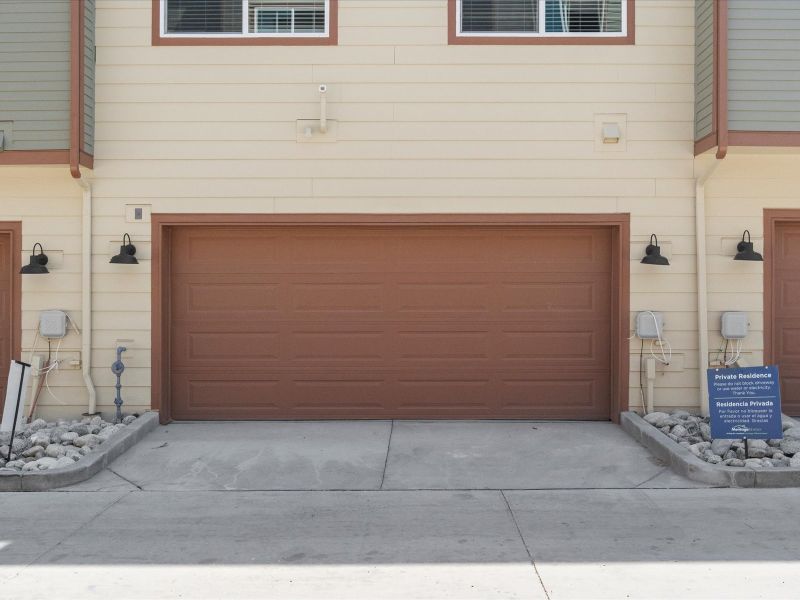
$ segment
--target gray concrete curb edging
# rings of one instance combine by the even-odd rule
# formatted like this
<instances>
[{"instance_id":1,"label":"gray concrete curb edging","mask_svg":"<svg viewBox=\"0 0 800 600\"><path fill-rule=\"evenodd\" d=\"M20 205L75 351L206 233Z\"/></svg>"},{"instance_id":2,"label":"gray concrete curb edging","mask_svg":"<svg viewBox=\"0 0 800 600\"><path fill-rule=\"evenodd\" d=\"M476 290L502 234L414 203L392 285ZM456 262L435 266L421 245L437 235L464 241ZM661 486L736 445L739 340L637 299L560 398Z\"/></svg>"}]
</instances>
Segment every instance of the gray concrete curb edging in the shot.
<instances>
[{"instance_id":1,"label":"gray concrete curb edging","mask_svg":"<svg viewBox=\"0 0 800 600\"><path fill-rule=\"evenodd\" d=\"M636 412L622 412L620 422L621 427L636 440L647 448L657 457L669 465L674 472L695 481L721 487L800 487L800 468L755 469L747 467L729 467L712 465L702 460L645 421Z\"/></svg>"},{"instance_id":2,"label":"gray concrete curb edging","mask_svg":"<svg viewBox=\"0 0 800 600\"><path fill-rule=\"evenodd\" d=\"M105 442L71 466L53 470L30 472L0 474L0 492L19 491L45 491L78 483L87 480L99 472L134 445L148 433L157 427L159 420L157 412L145 412L123 431L112 436Z\"/></svg>"}]
</instances>

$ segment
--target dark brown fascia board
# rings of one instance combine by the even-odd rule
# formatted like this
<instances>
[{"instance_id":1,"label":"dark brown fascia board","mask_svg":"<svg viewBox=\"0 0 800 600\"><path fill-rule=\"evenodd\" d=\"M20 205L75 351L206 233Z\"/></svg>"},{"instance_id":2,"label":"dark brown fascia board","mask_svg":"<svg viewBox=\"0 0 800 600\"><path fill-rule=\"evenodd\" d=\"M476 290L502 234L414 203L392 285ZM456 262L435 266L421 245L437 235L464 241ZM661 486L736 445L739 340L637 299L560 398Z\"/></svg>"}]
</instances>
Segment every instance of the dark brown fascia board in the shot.
<instances>
[{"instance_id":1,"label":"dark brown fascia board","mask_svg":"<svg viewBox=\"0 0 800 600\"><path fill-rule=\"evenodd\" d=\"M717 147L717 158L724 158L724 154L720 157L719 152L721 137L721 130L727 127L727 110L721 110L727 106L727 0L713 0L712 28L713 42L713 73L712 96L712 124L710 133L699 140L695 140L694 149L695 157ZM720 68L722 64L726 65L725 69Z\"/></svg>"},{"instance_id":2,"label":"dark brown fascia board","mask_svg":"<svg viewBox=\"0 0 800 600\"><path fill-rule=\"evenodd\" d=\"M729 146L776 147L800 147L800 131L735 131L728 132L728 140Z\"/></svg>"},{"instance_id":3,"label":"dark brown fascia board","mask_svg":"<svg viewBox=\"0 0 800 600\"><path fill-rule=\"evenodd\" d=\"M82 106L83 86L81 85L83 69L82 60L83 56L84 10L84 4L82 0L71 0L70 15L70 137L69 162L71 175L75 178L81 178L80 165L80 158L82 131Z\"/></svg>"},{"instance_id":4,"label":"dark brown fascia board","mask_svg":"<svg viewBox=\"0 0 800 600\"><path fill-rule=\"evenodd\" d=\"M0 165L68 165L70 158L70 150L9 150L0 152Z\"/></svg>"},{"instance_id":5,"label":"dark brown fascia board","mask_svg":"<svg viewBox=\"0 0 800 600\"><path fill-rule=\"evenodd\" d=\"M723 160L727 154L729 141L728 130L728 6L728 0L717 0L717 19L715 23L715 30L716 34L715 43L716 50L715 57L715 81L717 85L715 97L717 120L717 148L716 157Z\"/></svg>"}]
</instances>

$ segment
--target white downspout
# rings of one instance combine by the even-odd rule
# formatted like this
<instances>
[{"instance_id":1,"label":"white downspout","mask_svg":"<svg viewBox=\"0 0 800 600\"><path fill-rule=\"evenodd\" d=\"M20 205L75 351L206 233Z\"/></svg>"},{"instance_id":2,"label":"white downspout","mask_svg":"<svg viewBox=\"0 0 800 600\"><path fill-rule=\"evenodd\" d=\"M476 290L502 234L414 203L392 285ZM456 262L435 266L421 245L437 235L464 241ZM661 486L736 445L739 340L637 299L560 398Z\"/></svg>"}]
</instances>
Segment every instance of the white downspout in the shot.
<instances>
[{"instance_id":1,"label":"white downspout","mask_svg":"<svg viewBox=\"0 0 800 600\"><path fill-rule=\"evenodd\" d=\"M701 395L701 411L703 416L709 416L709 402L707 386L708 352L708 326L706 228L705 201L705 185L718 166L718 161L714 160L710 167L696 178L695 199L696 255L697 289L698 347L698 379Z\"/></svg>"},{"instance_id":2,"label":"white downspout","mask_svg":"<svg viewBox=\"0 0 800 600\"><path fill-rule=\"evenodd\" d=\"M82 375L88 394L87 415L96 415L97 408L96 390L91 376L92 350L92 206L92 185L81 176L75 180L81 186L83 193L82 216L82 352Z\"/></svg>"}]
</instances>

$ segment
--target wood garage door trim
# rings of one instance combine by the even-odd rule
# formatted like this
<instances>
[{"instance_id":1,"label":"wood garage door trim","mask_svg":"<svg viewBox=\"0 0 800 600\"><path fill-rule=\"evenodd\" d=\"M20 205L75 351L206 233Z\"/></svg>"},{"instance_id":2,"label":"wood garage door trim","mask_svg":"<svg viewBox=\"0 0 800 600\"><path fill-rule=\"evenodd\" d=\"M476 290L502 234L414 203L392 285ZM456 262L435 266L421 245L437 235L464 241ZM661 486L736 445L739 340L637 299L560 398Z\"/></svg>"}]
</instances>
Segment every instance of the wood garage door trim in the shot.
<instances>
[{"instance_id":1,"label":"wood garage door trim","mask_svg":"<svg viewBox=\"0 0 800 600\"><path fill-rule=\"evenodd\" d=\"M12 357L17 358L21 357L21 277L19 273L21 266L22 242L22 226L21 222L0 221L0 236L8 236L10 240L11 254L11 267L9 284L12 290L12 300L9 314L11 325ZM0 412L4 404L5 396L0 394ZM5 365L1 370L5 374ZM1 386L5 388L5 380ZM6 314L1 320L5 320Z\"/></svg>"},{"instance_id":2,"label":"wood garage door trim","mask_svg":"<svg viewBox=\"0 0 800 600\"><path fill-rule=\"evenodd\" d=\"M777 354L775 350L775 316L773 287L775 280L774 270L775 266L774 258L775 254L776 232L778 225L782 223L800 223L800 209L764 209L764 240L763 299L763 312L764 364L772 364Z\"/></svg>"},{"instance_id":3,"label":"wood garage door trim","mask_svg":"<svg viewBox=\"0 0 800 600\"><path fill-rule=\"evenodd\" d=\"M775 321L776 313L774 305L775 261L775 246L777 239L776 232L779 224L788 223L800 223L800 209L764 209L764 245L763 294L763 324L764 346L764 364L772 364L776 358L777 354L775 347L776 340L775 331Z\"/></svg>"},{"instance_id":4,"label":"wood garage door trim","mask_svg":"<svg viewBox=\"0 0 800 600\"><path fill-rule=\"evenodd\" d=\"M566 226L609 227L612 234L612 302L611 413L608 418L618 423L620 412L628 409L628 343L630 283L630 217L628 213L592 214L296 214L195 214L152 214L152 409L160 411L160 421L164 424L171 421L170 388L170 341L169 337L170 301L170 261L171 231L177 227L208 226L388 226L416 226L425 225L448 226Z\"/></svg>"}]
</instances>

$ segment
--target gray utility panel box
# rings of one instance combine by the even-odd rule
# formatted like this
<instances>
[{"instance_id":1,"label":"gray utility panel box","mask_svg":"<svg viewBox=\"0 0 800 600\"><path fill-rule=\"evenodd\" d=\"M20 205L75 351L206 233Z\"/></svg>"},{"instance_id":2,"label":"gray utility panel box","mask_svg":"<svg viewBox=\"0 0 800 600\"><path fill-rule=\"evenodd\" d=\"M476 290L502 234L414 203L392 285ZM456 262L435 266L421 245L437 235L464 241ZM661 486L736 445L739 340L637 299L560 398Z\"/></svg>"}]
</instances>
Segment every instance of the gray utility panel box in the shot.
<instances>
[{"instance_id":1,"label":"gray utility panel box","mask_svg":"<svg viewBox=\"0 0 800 600\"><path fill-rule=\"evenodd\" d=\"M59 339L66 337L67 327L67 318L66 313L60 310L47 310L40 313L39 336L46 338L54 338Z\"/></svg>"},{"instance_id":2,"label":"gray utility panel box","mask_svg":"<svg viewBox=\"0 0 800 600\"><path fill-rule=\"evenodd\" d=\"M664 323L663 318L663 314L659 312L649 311L642 311L637 314L636 321L636 334L639 339L649 339L656 340L663 337Z\"/></svg>"},{"instance_id":3,"label":"gray utility panel box","mask_svg":"<svg viewBox=\"0 0 800 600\"><path fill-rule=\"evenodd\" d=\"M748 313L744 312L726 312L722 314L721 325L721 333L723 338L727 340L736 340L745 338L748 334L749 330L749 326Z\"/></svg>"}]
</instances>

